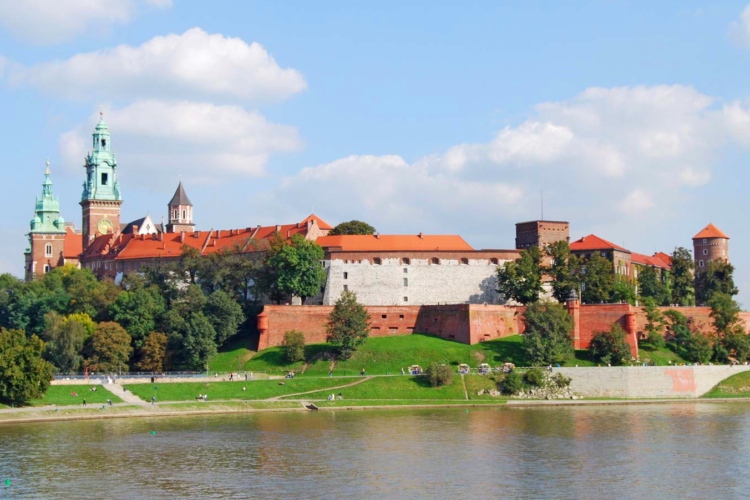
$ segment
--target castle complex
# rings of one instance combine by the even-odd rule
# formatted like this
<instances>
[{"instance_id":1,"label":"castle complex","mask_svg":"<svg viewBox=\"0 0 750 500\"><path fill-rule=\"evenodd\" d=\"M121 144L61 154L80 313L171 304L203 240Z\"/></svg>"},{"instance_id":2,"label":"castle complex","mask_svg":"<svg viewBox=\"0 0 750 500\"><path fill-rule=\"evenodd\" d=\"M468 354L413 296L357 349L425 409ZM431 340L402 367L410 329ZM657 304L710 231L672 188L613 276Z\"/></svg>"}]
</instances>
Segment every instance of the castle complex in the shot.
<instances>
[{"instance_id":1,"label":"castle complex","mask_svg":"<svg viewBox=\"0 0 750 500\"><path fill-rule=\"evenodd\" d=\"M72 264L90 269L100 278L119 279L123 274L137 271L156 260L171 261L179 259L186 245L204 255L227 250L250 253L264 250L276 233L287 239L299 234L323 247L327 282L321 295L312 299L315 304L332 305L344 290L354 291L362 303L372 306L411 306L453 304L496 304L501 300L496 291L496 266L518 258L521 250L535 246L542 247L557 241L568 241L573 254L589 256L597 252L611 260L615 274L637 281L639 268L650 266L662 271L671 269L671 257L662 252L649 256L636 253L591 234L570 243L569 222L538 220L516 224L516 248L476 250L458 235L362 235L328 236L332 226L313 214L293 224L225 229L196 230L193 220L193 206L181 181L167 206L168 224L155 224L148 215L126 224L121 223L120 216L123 199L117 177L117 165L107 124L100 118L92 135L92 150L85 158L86 177L80 202L82 213L80 233L61 217L58 199L53 195L50 171L46 168L41 198L37 198L25 259L25 279L32 280L61 265ZM693 238L696 269L703 269L712 260L728 260L728 236L710 223Z\"/></svg>"}]
</instances>

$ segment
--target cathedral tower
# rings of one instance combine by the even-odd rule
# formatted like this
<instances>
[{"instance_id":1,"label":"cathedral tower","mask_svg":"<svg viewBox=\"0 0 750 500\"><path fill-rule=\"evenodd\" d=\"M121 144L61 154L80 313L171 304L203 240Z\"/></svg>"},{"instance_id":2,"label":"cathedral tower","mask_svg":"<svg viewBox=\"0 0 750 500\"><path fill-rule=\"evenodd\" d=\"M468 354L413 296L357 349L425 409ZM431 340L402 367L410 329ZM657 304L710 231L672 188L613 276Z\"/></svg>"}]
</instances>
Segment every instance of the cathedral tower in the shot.
<instances>
[{"instance_id":1,"label":"cathedral tower","mask_svg":"<svg viewBox=\"0 0 750 500\"><path fill-rule=\"evenodd\" d=\"M729 261L728 249L729 237L722 231L712 224L710 224L693 237L695 265L696 272L700 273L706 269L710 261L718 260Z\"/></svg>"},{"instance_id":2,"label":"cathedral tower","mask_svg":"<svg viewBox=\"0 0 750 500\"><path fill-rule=\"evenodd\" d=\"M169 222L166 229L166 233L173 233L183 231L193 231L194 227L192 210L193 206L186 194L181 181L180 181L175 193L168 205L169 215Z\"/></svg>"},{"instance_id":3,"label":"cathedral tower","mask_svg":"<svg viewBox=\"0 0 750 500\"><path fill-rule=\"evenodd\" d=\"M60 216L59 200L53 194L49 166L49 161L45 172L45 179L42 186L42 196L36 200L34 216L30 223L29 246L25 253L25 279L29 281L48 272L53 268L64 263L63 255L65 246L66 231L64 219Z\"/></svg>"},{"instance_id":4,"label":"cathedral tower","mask_svg":"<svg viewBox=\"0 0 750 500\"><path fill-rule=\"evenodd\" d=\"M82 208L82 221L83 245L84 251L95 237L103 234L116 233L120 231L120 209L122 200L116 175L117 162L111 149L110 134L102 116L97 124L93 133L93 150L86 156L85 165L87 176L83 186L83 192L80 204Z\"/></svg>"}]
</instances>

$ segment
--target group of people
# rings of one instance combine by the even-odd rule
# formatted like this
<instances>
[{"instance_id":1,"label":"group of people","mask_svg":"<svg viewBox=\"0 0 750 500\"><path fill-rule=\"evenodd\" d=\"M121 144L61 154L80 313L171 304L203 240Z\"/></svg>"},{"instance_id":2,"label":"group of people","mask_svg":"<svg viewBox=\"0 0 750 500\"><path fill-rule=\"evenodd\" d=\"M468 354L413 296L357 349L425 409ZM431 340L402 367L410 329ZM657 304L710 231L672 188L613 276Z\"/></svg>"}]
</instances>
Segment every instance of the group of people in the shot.
<instances>
[{"instance_id":1,"label":"group of people","mask_svg":"<svg viewBox=\"0 0 750 500\"><path fill-rule=\"evenodd\" d=\"M333 393L328 396L328 400L331 401L336 399L341 400L343 399L343 395L340 391L337 396L334 394Z\"/></svg>"},{"instance_id":2,"label":"group of people","mask_svg":"<svg viewBox=\"0 0 750 500\"><path fill-rule=\"evenodd\" d=\"M207 401L207 394L199 394L196 399L199 401Z\"/></svg>"}]
</instances>

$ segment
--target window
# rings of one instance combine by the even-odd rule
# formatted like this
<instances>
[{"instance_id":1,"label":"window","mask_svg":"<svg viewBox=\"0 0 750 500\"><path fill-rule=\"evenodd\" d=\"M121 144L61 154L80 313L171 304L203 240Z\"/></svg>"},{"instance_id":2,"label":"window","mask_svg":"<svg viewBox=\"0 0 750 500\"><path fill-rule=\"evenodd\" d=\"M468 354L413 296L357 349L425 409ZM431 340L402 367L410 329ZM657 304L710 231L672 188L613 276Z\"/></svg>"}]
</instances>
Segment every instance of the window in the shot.
<instances>
[{"instance_id":1,"label":"window","mask_svg":"<svg viewBox=\"0 0 750 500\"><path fill-rule=\"evenodd\" d=\"M103 149L106 149L106 139L102 138L101 141L101 145Z\"/></svg>"},{"instance_id":2,"label":"window","mask_svg":"<svg viewBox=\"0 0 750 500\"><path fill-rule=\"evenodd\" d=\"M182 210L182 219L186 219L187 218L186 215L186 211L184 210Z\"/></svg>"},{"instance_id":3,"label":"window","mask_svg":"<svg viewBox=\"0 0 750 500\"><path fill-rule=\"evenodd\" d=\"M491 258L490 261L492 265L498 265L499 263L498 259L496 258Z\"/></svg>"},{"instance_id":4,"label":"window","mask_svg":"<svg viewBox=\"0 0 750 500\"><path fill-rule=\"evenodd\" d=\"M699 266L697 266L701 268L704 267L704 262L703 260L699 260Z\"/></svg>"},{"instance_id":5,"label":"window","mask_svg":"<svg viewBox=\"0 0 750 500\"><path fill-rule=\"evenodd\" d=\"M403 278L403 284L406 288L408 285L408 278Z\"/></svg>"},{"instance_id":6,"label":"window","mask_svg":"<svg viewBox=\"0 0 750 500\"><path fill-rule=\"evenodd\" d=\"M703 239L703 244L706 244L707 243L707 239Z\"/></svg>"},{"instance_id":7,"label":"window","mask_svg":"<svg viewBox=\"0 0 750 500\"><path fill-rule=\"evenodd\" d=\"M469 262L467 258L462 258L460 262L461 262L462 265L468 265Z\"/></svg>"},{"instance_id":8,"label":"window","mask_svg":"<svg viewBox=\"0 0 750 500\"><path fill-rule=\"evenodd\" d=\"M407 274L408 272L408 268L404 268L403 271L404 274Z\"/></svg>"},{"instance_id":9,"label":"window","mask_svg":"<svg viewBox=\"0 0 750 500\"><path fill-rule=\"evenodd\" d=\"M108 174L106 173L102 173L101 176L101 185L106 186L108 182Z\"/></svg>"},{"instance_id":10,"label":"window","mask_svg":"<svg viewBox=\"0 0 750 500\"><path fill-rule=\"evenodd\" d=\"M343 272L343 279L346 279L344 280L348 279L348 272Z\"/></svg>"},{"instance_id":11,"label":"window","mask_svg":"<svg viewBox=\"0 0 750 500\"><path fill-rule=\"evenodd\" d=\"M381 259L379 258L374 258L373 263L376 265L381 265L382 263Z\"/></svg>"},{"instance_id":12,"label":"window","mask_svg":"<svg viewBox=\"0 0 750 500\"><path fill-rule=\"evenodd\" d=\"M46 244L45 249L45 257L52 257L52 244Z\"/></svg>"},{"instance_id":13,"label":"window","mask_svg":"<svg viewBox=\"0 0 750 500\"><path fill-rule=\"evenodd\" d=\"M708 249L703 249L703 255L708 255Z\"/></svg>"},{"instance_id":14,"label":"window","mask_svg":"<svg viewBox=\"0 0 750 500\"><path fill-rule=\"evenodd\" d=\"M402 313L400 316L399 314L399 319L402 320L404 319L404 315Z\"/></svg>"},{"instance_id":15,"label":"window","mask_svg":"<svg viewBox=\"0 0 750 500\"><path fill-rule=\"evenodd\" d=\"M46 264L44 267L44 273L46 273L50 272L51 268L49 264Z\"/></svg>"},{"instance_id":16,"label":"window","mask_svg":"<svg viewBox=\"0 0 750 500\"><path fill-rule=\"evenodd\" d=\"M408 302L408 297L406 296L403 297L403 302Z\"/></svg>"},{"instance_id":17,"label":"window","mask_svg":"<svg viewBox=\"0 0 750 500\"><path fill-rule=\"evenodd\" d=\"M405 265L409 265L410 263L410 259L408 258L402 258L402 264Z\"/></svg>"},{"instance_id":18,"label":"window","mask_svg":"<svg viewBox=\"0 0 750 500\"><path fill-rule=\"evenodd\" d=\"M344 284L346 285L343 285L343 289L344 291L348 291L348 285Z\"/></svg>"},{"instance_id":19,"label":"window","mask_svg":"<svg viewBox=\"0 0 750 500\"><path fill-rule=\"evenodd\" d=\"M382 314L381 317L383 319L387 319L387 314Z\"/></svg>"},{"instance_id":20,"label":"window","mask_svg":"<svg viewBox=\"0 0 750 500\"><path fill-rule=\"evenodd\" d=\"M440 262L439 258L435 257L434 256L431 260L431 264L438 265L440 264Z\"/></svg>"}]
</instances>

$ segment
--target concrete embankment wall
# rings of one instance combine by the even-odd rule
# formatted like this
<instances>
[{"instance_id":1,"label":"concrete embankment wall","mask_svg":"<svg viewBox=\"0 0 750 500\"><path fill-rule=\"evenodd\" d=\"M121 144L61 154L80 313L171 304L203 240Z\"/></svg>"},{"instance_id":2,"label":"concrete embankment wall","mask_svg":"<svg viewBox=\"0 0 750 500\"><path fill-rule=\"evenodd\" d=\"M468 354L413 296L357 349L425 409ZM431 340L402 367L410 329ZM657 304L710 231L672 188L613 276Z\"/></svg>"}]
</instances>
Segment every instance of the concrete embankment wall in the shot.
<instances>
[{"instance_id":1,"label":"concrete embankment wall","mask_svg":"<svg viewBox=\"0 0 750 500\"><path fill-rule=\"evenodd\" d=\"M573 392L586 397L643 398L689 398L702 396L723 380L738 373L750 370L750 366L740 365L731 366L723 365L721 366L688 366L670 367L664 366L644 367L640 366L632 367L553 368L553 372L558 372L572 379L571 386Z\"/></svg>"}]
</instances>

